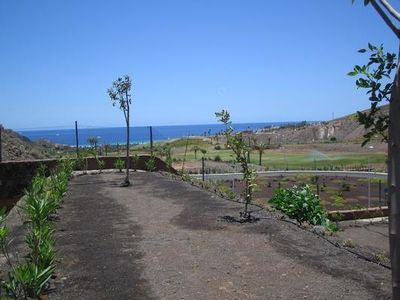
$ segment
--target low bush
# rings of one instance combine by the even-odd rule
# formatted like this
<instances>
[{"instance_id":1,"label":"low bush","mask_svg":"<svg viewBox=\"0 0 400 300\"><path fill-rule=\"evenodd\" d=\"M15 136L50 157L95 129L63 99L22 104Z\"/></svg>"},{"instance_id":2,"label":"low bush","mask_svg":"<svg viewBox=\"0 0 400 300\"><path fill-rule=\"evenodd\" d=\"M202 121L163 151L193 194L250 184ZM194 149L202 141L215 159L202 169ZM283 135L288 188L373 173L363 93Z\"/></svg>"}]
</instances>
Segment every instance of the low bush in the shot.
<instances>
[{"instance_id":1,"label":"low bush","mask_svg":"<svg viewBox=\"0 0 400 300\"><path fill-rule=\"evenodd\" d=\"M219 145L217 145L213 148L216 150L221 150L221 146Z\"/></svg>"},{"instance_id":2,"label":"low bush","mask_svg":"<svg viewBox=\"0 0 400 300\"><path fill-rule=\"evenodd\" d=\"M214 161L218 162L222 161L222 160L220 156L221 155L216 155L214 159Z\"/></svg>"},{"instance_id":3,"label":"low bush","mask_svg":"<svg viewBox=\"0 0 400 300\"><path fill-rule=\"evenodd\" d=\"M276 208L286 214L289 218L296 219L299 224L306 222L312 225L320 225L326 227L331 230L335 230L335 225L327 218L327 214L323 207L321 206L319 197L312 191L308 185L300 187L294 186L291 188L280 188L276 189L273 196L269 202Z\"/></svg>"},{"instance_id":4,"label":"low bush","mask_svg":"<svg viewBox=\"0 0 400 300\"><path fill-rule=\"evenodd\" d=\"M148 171L152 172L156 170L156 162L154 157L153 156L151 157L147 160L145 164Z\"/></svg>"},{"instance_id":5,"label":"low bush","mask_svg":"<svg viewBox=\"0 0 400 300\"><path fill-rule=\"evenodd\" d=\"M101 173L102 171L105 167L106 163L104 160L99 159L97 160L98 166L98 168Z\"/></svg>"},{"instance_id":6,"label":"low bush","mask_svg":"<svg viewBox=\"0 0 400 300\"><path fill-rule=\"evenodd\" d=\"M56 259L56 255L54 237L54 229L52 221L57 210L60 206L64 195L66 193L68 180L72 177L72 171L75 165L71 160L60 161L56 170L52 172L51 176L46 178L44 174L46 173L43 168L39 168L39 172L34 177L30 186L25 192L25 204L23 207L27 221L28 231L25 238L25 241L30 251L26 256L26 262L17 261L16 265L11 259L8 250L8 246L10 242L8 238L8 230L4 223L5 217L5 210L0 210L0 249L4 256L10 268L7 279L0 279L0 299L3 295L1 290L5 291L6 295L16 299L28 299L32 298L39 299L44 291L49 285L49 281L55 269Z\"/></svg>"},{"instance_id":7,"label":"low bush","mask_svg":"<svg viewBox=\"0 0 400 300\"><path fill-rule=\"evenodd\" d=\"M117 168L119 172L122 172L122 170L125 166L125 162L122 159L118 158L118 159L114 161L114 166L116 170Z\"/></svg>"},{"instance_id":8,"label":"low bush","mask_svg":"<svg viewBox=\"0 0 400 300\"><path fill-rule=\"evenodd\" d=\"M137 168L139 160L139 156L136 154L134 154L132 158L133 164L133 169L136 173L137 169Z\"/></svg>"}]
</instances>

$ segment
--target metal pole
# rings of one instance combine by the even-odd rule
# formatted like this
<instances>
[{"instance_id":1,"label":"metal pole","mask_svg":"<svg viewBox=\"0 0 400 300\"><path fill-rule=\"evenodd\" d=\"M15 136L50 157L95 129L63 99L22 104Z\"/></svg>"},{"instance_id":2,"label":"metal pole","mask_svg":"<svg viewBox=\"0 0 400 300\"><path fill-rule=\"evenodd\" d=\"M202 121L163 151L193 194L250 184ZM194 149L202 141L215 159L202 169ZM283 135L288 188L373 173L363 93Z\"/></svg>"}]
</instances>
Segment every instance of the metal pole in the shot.
<instances>
[{"instance_id":1,"label":"metal pole","mask_svg":"<svg viewBox=\"0 0 400 300\"><path fill-rule=\"evenodd\" d=\"M378 185L379 191L379 206L381 203L381 199L382 201L381 196L382 186L382 182L383 181L379 180L379 187Z\"/></svg>"},{"instance_id":2,"label":"metal pole","mask_svg":"<svg viewBox=\"0 0 400 300\"><path fill-rule=\"evenodd\" d=\"M206 180L205 179L205 168L204 155L202 158L202 181Z\"/></svg>"},{"instance_id":3,"label":"metal pole","mask_svg":"<svg viewBox=\"0 0 400 300\"><path fill-rule=\"evenodd\" d=\"M1 136L2 132L2 125L0 125L0 162L2 162L2 134Z\"/></svg>"},{"instance_id":4,"label":"metal pole","mask_svg":"<svg viewBox=\"0 0 400 300\"><path fill-rule=\"evenodd\" d=\"M152 126L149 127L150 131L150 148L151 156L153 156L153 135Z\"/></svg>"},{"instance_id":5,"label":"metal pole","mask_svg":"<svg viewBox=\"0 0 400 300\"><path fill-rule=\"evenodd\" d=\"M78 159L79 156L79 148L78 133L78 125L76 120L75 122L75 129L76 145L76 153Z\"/></svg>"},{"instance_id":6,"label":"metal pole","mask_svg":"<svg viewBox=\"0 0 400 300\"><path fill-rule=\"evenodd\" d=\"M371 178L369 173L368 184L368 208L370 208L371 196ZM370 173L370 162L368 157L368 167Z\"/></svg>"}]
</instances>

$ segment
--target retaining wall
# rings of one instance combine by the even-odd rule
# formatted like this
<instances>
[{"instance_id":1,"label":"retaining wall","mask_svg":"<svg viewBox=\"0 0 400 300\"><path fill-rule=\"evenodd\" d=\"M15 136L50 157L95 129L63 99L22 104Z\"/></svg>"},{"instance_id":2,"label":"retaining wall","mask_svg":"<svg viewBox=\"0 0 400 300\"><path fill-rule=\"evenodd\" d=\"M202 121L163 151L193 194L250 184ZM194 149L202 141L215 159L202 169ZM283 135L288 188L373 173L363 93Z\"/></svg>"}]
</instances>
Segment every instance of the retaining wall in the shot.
<instances>
[{"instance_id":1,"label":"retaining wall","mask_svg":"<svg viewBox=\"0 0 400 300\"><path fill-rule=\"evenodd\" d=\"M28 187L32 179L40 165L45 165L49 171L53 169L57 166L58 159L47 159L45 160L17 161L8 161L0 163L0 201L3 199L12 198L20 196L25 188ZM113 169L115 160L119 158L125 161L125 157L109 156L102 156L97 158L105 162L104 169ZM157 171L167 171L176 174L176 170L167 166L165 162L155 156L155 167ZM141 170L146 170L146 163L152 156L140 156L136 164L135 168ZM87 159L87 170L94 170L98 169L98 162L95 158L91 157ZM134 169L134 162L131 156L131 169Z\"/></svg>"}]
</instances>

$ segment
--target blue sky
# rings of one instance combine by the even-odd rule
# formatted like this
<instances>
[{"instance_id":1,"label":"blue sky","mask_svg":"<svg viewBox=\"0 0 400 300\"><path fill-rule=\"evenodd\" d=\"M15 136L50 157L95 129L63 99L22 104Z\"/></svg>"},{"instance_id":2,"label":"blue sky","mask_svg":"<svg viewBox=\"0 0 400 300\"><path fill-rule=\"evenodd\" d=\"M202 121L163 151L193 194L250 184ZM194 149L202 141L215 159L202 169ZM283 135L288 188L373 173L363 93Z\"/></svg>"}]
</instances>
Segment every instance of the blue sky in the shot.
<instances>
[{"instance_id":1,"label":"blue sky","mask_svg":"<svg viewBox=\"0 0 400 300\"><path fill-rule=\"evenodd\" d=\"M0 2L0 122L7 128L31 128L72 127L76 119L82 125L97 126L124 126L123 113L111 105L106 90L119 75L128 74L133 77L133 101L132 122L134 126L215 123L214 112L224 108L230 111L235 122L256 122L310 120L325 120L369 107L368 101L363 92L355 89L354 80L346 75L355 63L362 63L367 59L355 51L365 46L368 42L385 45L386 50L396 52L399 47L395 37L371 7L364 8L361 2L351 6L351 0L286 0L276 1L254 0L170 0L114 1L4 0Z\"/></svg>"}]
</instances>

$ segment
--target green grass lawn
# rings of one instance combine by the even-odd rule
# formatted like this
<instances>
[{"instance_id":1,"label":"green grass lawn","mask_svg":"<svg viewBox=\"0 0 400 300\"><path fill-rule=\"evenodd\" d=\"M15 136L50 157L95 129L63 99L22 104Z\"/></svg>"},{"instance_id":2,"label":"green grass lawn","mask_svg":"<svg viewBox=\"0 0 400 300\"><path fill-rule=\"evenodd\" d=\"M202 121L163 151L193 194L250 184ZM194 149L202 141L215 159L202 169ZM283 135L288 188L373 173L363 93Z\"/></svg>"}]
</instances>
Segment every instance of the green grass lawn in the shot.
<instances>
[{"instance_id":1,"label":"green grass lawn","mask_svg":"<svg viewBox=\"0 0 400 300\"><path fill-rule=\"evenodd\" d=\"M307 150L298 151L294 150L297 145L291 145L291 150L286 149L290 148L285 146L286 150L282 149L266 150L262 156L262 166L270 170L295 169L330 169L353 168L362 168L367 169L369 165L380 168L385 165L387 155L383 153L337 152L322 153L316 150L306 151ZM200 138L192 138L188 139L179 139L167 143L171 146L172 157L177 160L183 160L185 156L185 150L187 147L186 157L186 161L191 161L195 160L195 154L193 148L196 147L207 150L205 157L210 160L215 160L216 155L220 157L222 161L231 162L233 159L231 150L225 149L220 144L221 150L217 150L215 145L211 144L208 140L204 140ZM137 145L132 147L132 154L149 154L149 144ZM258 165L259 161L259 153L253 150L250 155L250 162ZM153 144L155 149L163 144L163 142L157 142ZM203 154L199 150L196 159L200 161ZM109 151L109 155L118 155L116 151ZM125 155L125 151L121 148L119 155Z\"/></svg>"}]
</instances>

